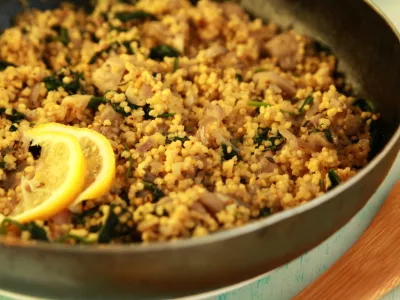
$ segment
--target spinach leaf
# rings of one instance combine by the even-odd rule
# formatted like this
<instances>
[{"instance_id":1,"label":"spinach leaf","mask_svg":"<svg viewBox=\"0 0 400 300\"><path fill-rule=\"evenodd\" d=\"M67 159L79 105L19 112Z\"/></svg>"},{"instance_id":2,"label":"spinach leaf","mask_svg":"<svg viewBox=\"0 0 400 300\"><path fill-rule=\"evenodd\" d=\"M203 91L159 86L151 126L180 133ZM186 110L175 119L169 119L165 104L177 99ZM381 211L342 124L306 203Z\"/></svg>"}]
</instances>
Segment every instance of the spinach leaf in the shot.
<instances>
[{"instance_id":1,"label":"spinach leaf","mask_svg":"<svg viewBox=\"0 0 400 300\"><path fill-rule=\"evenodd\" d=\"M303 127L307 127L310 122L309 120L305 122L302 126Z\"/></svg>"},{"instance_id":2,"label":"spinach leaf","mask_svg":"<svg viewBox=\"0 0 400 300\"><path fill-rule=\"evenodd\" d=\"M102 104L106 104L108 102L103 98L105 97L92 97L90 101L89 102L87 107L95 111L97 111L99 106Z\"/></svg>"},{"instance_id":3,"label":"spinach leaf","mask_svg":"<svg viewBox=\"0 0 400 300\"><path fill-rule=\"evenodd\" d=\"M353 106L358 107L363 111L365 112L369 112L374 113L375 111L375 106L372 101L360 98L357 98L352 104Z\"/></svg>"},{"instance_id":4,"label":"spinach leaf","mask_svg":"<svg viewBox=\"0 0 400 300\"><path fill-rule=\"evenodd\" d=\"M271 130L271 128L267 127L267 128L259 130L259 131L258 135L254 138L254 142L258 147L262 145L264 141L268 141L272 144L268 146L264 144L266 148L267 149L272 150L276 150L285 143L285 140L283 136L278 132L278 134L276 135L272 135L270 134Z\"/></svg>"},{"instance_id":5,"label":"spinach leaf","mask_svg":"<svg viewBox=\"0 0 400 300\"><path fill-rule=\"evenodd\" d=\"M49 241L46 231L35 223L36 222L31 222L26 224L22 224L14 220L7 218L5 219L4 219L0 226L0 234L5 235L8 233L8 228L11 224L12 225L18 228L21 232L23 231L27 231L30 233L31 239L36 240L47 241L45 242Z\"/></svg>"},{"instance_id":6,"label":"spinach leaf","mask_svg":"<svg viewBox=\"0 0 400 300\"><path fill-rule=\"evenodd\" d=\"M226 144L222 144L222 161L227 161L232 159L236 156L238 161L242 160L241 159L240 155L237 150L235 150L232 146L231 148L231 152L228 152L228 146Z\"/></svg>"},{"instance_id":7,"label":"spinach leaf","mask_svg":"<svg viewBox=\"0 0 400 300\"><path fill-rule=\"evenodd\" d=\"M126 41L122 42L122 45L127 49L127 53L131 55L135 54L134 53L134 51L131 45L131 42L133 41Z\"/></svg>"},{"instance_id":8,"label":"spinach leaf","mask_svg":"<svg viewBox=\"0 0 400 300\"><path fill-rule=\"evenodd\" d=\"M112 239L115 234L115 228L118 224L119 223L119 219L117 215L114 211L115 205L110 205L109 208L108 214L102 227L102 228L99 233L98 240L99 243L109 243Z\"/></svg>"},{"instance_id":9,"label":"spinach leaf","mask_svg":"<svg viewBox=\"0 0 400 300\"><path fill-rule=\"evenodd\" d=\"M113 42L106 48L102 50L95 52L95 53L91 58L89 61L90 66L91 65L95 63L104 53L108 53L112 50L115 50L119 48L120 46L121 45L117 42Z\"/></svg>"},{"instance_id":10,"label":"spinach leaf","mask_svg":"<svg viewBox=\"0 0 400 300\"><path fill-rule=\"evenodd\" d=\"M69 32L68 34L68 29L59 25L56 25L51 28L58 33L58 37L55 39L61 42L64 46L68 46L69 42L70 44Z\"/></svg>"},{"instance_id":11,"label":"spinach leaf","mask_svg":"<svg viewBox=\"0 0 400 300\"><path fill-rule=\"evenodd\" d=\"M140 20L140 21L148 19L153 20L157 20L157 18L156 16L152 14L142 10L137 10L139 11L129 12L120 12L115 14L115 17L121 21L122 22L126 22L134 20Z\"/></svg>"},{"instance_id":12,"label":"spinach leaf","mask_svg":"<svg viewBox=\"0 0 400 300\"><path fill-rule=\"evenodd\" d=\"M6 164L5 161L0 161L0 169L5 169L6 168Z\"/></svg>"},{"instance_id":13,"label":"spinach leaf","mask_svg":"<svg viewBox=\"0 0 400 300\"><path fill-rule=\"evenodd\" d=\"M176 141L181 141L182 144L185 144L183 143L189 140L189 138L185 136L186 137L173 136L175 137L168 137L166 140L166 144L169 144Z\"/></svg>"},{"instance_id":14,"label":"spinach leaf","mask_svg":"<svg viewBox=\"0 0 400 300\"><path fill-rule=\"evenodd\" d=\"M243 80L243 76L242 75L238 73L238 74L235 75L235 77L238 82L242 82Z\"/></svg>"},{"instance_id":15,"label":"spinach leaf","mask_svg":"<svg viewBox=\"0 0 400 300\"><path fill-rule=\"evenodd\" d=\"M323 132L326 138L330 143L334 143L334 140L332 134L329 129L324 129Z\"/></svg>"},{"instance_id":16,"label":"spinach leaf","mask_svg":"<svg viewBox=\"0 0 400 300\"><path fill-rule=\"evenodd\" d=\"M0 114L4 114L4 117L8 120L14 123L19 124L24 118L25 120L25 115L19 112L15 109L12 109L12 111L11 115L6 114L6 109L4 108L0 108ZM10 130L11 132L11 127Z\"/></svg>"},{"instance_id":17,"label":"spinach leaf","mask_svg":"<svg viewBox=\"0 0 400 300\"><path fill-rule=\"evenodd\" d=\"M330 169L328 173L328 176L331 182L331 185L328 190L330 190L334 188L340 184L341 183L341 179L340 178L334 169Z\"/></svg>"},{"instance_id":18,"label":"spinach leaf","mask_svg":"<svg viewBox=\"0 0 400 300\"><path fill-rule=\"evenodd\" d=\"M150 182L146 182L145 180L144 185L144 189L152 193L152 203L157 203L160 199L164 197L165 195L161 189L160 189L154 184Z\"/></svg>"},{"instance_id":19,"label":"spinach leaf","mask_svg":"<svg viewBox=\"0 0 400 300\"><path fill-rule=\"evenodd\" d=\"M180 52L174 48L170 46L166 45L158 45L156 46L155 46L150 49L150 53L149 58L150 58L157 61L163 61L165 57L178 57L180 56Z\"/></svg>"},{"instance_id":20,"label":"spinach leaf","mask_svg":"<svg viewBox=\"0 0 400 300\"><path fill-rule=\"evenodd\" d=\"M172 117L176 115L176 113L163 113L165 114L158 115L158 118L167 118Z\"/></svg>"},{"instance_id":21,"label":"spinach leaf","mask_svg":"<svg viewBox=\"0 0 400 300\"><path fill-rule=\"evenodd\" d=\"M179 68L179 57L176 57L174 61L173 70L173 72L176 72Z\"/></svg>"},{"instance_id":22,"label":"spinach leaf","mask_svg":"<svg viewBox=\"0 0 400 300\"><path fill-rule=\"evenodd\" d=\"M304 109L306 105L312 105L313 103L313 98L314 97L310 96L306 98L302 105L299 109L299 113L302 114L304 113Z\"/></svg>"},{"instance_id":23,"label":"spinach leaf","mask_svg":"<svg viewBox=\"0 0 400 300\"><path fill-rule=\"evenodd\" d=\"M132 176L133 160L131 152L130 155L128 159L129 161L129 165L126 171L125 176L125 180L127 180ZM129 148L126 146L125 145L125 150L129 152Z\"/></svg>"},{"instance_id":24,"label":"spinach leaf","mask_svg":"<svg viewBox=\"0 0 400 300\"><path fill-rule=\"evenodd\" d=\"M262 100L257 99L256 100L250 101L248 102L248 106L259 107L269 107L272 105L262 102L260 101Z\"/></svg>"},{"instance_id":25,"label":"spinach leaf","mask_svg":"<svg viewBox=\"0 0 400 300\"><path fill-rule=\"evenodd\" d=\"M3 60L0 60L0 71L4 71L6 68L11 66L14 67L18 67L14 64Z\"/></svg>"},{"instance_id":26,"label":"spinach leaf","mask_svg":"<svg viewBox=\"0 0 400 300\"><path fill-rule=\"evenodd\" d=\"M260 212L260 217L267 217L271 215L272 213L270 208L266 207L265 207L261 209Z\"/></svg>"},{"instance_id":27,"label":"spinach leaf","mask_svg":"<svg viewBox=\"0 0 400 300\"><path fill-rule=\"evenodd\" d=\"M65 90L68 94L73 95L78 93L78 91L82 91L81 82L84 78L83 73L78 73L71 71L71 75L67 75L62 72L54 73L54 74L43 79L43 81L45 84L47 90L50 91L56 90L61 87ZM68 83L63 83L63 78L67 76L72 77L72 81Z\"/></svg>"}]
</instances>

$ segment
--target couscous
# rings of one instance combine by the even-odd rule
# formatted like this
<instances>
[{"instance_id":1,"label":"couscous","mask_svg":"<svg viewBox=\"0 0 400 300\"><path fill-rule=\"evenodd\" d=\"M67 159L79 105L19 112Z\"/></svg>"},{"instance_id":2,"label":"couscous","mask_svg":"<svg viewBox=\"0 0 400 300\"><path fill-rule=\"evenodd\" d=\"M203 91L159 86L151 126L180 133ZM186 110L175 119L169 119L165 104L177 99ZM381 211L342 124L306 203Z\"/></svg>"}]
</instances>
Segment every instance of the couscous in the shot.
<instances>
[{"instance_id":1,"label":"couscous","mask_svg":"<svg viewBox=\"0 0 400 300\"><path fill-rule=\"evenodd\" d=\"M273 24L250 16L237 4L219 1L157 0L125 1L103 0L90 11L66 4L52 11L29 10L17 16L14 26L5 30L0 38L0 211L3 219L0 231L5 237L66 243L146 243L204 236L220 230L235 228L310 201L347 180L368 162L374 140L372 132L378 115L369 101L351 96L351 89L337 71L337 59L322 45L293 31L281 31ZM27 201L34 188L42 189L37 201ZM56 182L57 177L66 168L70 176ZM68 186L69 193L57 194L61 185ZM30 213L19 219L13 217L28 209ZM57 193L42 190L51 183ZM52 144L68 145L57 152ZM42 185L31 186L40 176ZM45 203L50 197L57 207ZM103 171L95 170L98 163Z\"/></svg>"}]
</instances>

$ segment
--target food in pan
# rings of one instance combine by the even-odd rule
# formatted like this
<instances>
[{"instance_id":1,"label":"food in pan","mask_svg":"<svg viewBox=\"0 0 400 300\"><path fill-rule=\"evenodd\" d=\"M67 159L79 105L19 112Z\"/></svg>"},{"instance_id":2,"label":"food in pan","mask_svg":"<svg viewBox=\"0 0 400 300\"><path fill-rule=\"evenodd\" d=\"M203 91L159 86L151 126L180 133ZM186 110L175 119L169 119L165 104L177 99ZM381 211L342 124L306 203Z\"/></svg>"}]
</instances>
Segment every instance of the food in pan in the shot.
<instances>
[{"instance_id":1,"label":"food in pan","mask_svg":"<svg viewBox=\"0 0 400 300\"><path fill-rule=\"evenodd\" d=\"M52 11L31 10L18 15L14 25L3 32L0 39L0 211L2 218L0 233L10 239L17 238L27 241L41 240L59 243L146 243L204 236L220 230L235 228L308 202L346 181L365 165L374 152L378 115L371 101L353 97L351 89L337 69L337 59L324 45L293 31L280 31L275 25L250 16L237 4L229 2L174 0L143 0L134 2L106 0L98 3L91 11L66 4Z\"/></svg>"}]
</instances>

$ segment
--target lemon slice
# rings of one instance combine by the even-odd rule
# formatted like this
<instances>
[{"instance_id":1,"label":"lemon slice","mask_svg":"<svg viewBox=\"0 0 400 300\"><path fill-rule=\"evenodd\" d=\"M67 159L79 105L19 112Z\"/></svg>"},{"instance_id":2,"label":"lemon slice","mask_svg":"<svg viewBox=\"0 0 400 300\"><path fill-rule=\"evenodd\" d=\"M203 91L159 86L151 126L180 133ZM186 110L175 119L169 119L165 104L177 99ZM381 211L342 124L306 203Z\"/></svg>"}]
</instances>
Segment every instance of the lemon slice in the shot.
<instances>
[{"instance_id":1,"label":"lemon slice","mask_svg":"<svg viewBox=\"0 0 400 300\"><path fill-rule=\"evenodd\" d=\"M69 208L73 211L77 211L78 204L85 200L90 200L98 198L109 192L114 182L116 171L115 158L112 146L106 137L99 133L93 130L68 126L56 123L49 123L38 126L36 130L41 131L65 133L73 136L77 138L79 142L85 158L87 167L84 187L82 192L72 204Z\"/></svg>"},{"instance_id":2,"label":"lemon slice","mask_svg":"<svg viewBox=\"0 0 400 300\"><path fill-rule=\"evenodd\" d=\"M22 199L16 206L10 217L19 222L23 223L38 220L45 220L52 216L71 204L82 191L84 184L84 175L86 171L86 162L78 140L74 137L66 134L42 132L30 130L23 133L27 139L32 141L32 145L37 145L41 147L41 153L40 158L36 161L34 174L30 177L23 177L21 180Z\"/></svg>"}]
</instances>

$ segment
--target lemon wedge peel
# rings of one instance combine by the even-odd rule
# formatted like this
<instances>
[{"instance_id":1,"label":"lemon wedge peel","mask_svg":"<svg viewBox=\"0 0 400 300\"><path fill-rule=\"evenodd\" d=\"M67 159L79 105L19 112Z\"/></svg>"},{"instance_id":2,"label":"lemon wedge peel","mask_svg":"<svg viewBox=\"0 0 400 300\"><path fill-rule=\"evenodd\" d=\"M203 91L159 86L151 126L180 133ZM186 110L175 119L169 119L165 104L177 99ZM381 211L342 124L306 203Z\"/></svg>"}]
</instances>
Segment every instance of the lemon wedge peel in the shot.
<instances>
[{"instance_id":1,"label":"lemon wedge peel","mask_svg":"<svg viewBox=\"0 0 400 300\"><path fill-rule=\"evenodd\" d=\"M79 195L82 191L84 184L84 179L82 175L86 173L86 163L83 152L77 139L74 137L67 134L61 133L54 134L54 132L39 132L33 129L25 132L24 135L27 139L32 141L32 145L44 146L48 143L62 143L68 150L68 170L63 182L56 190L52 191L50 197L43 201L43 202L16 215L10 216L15 220L21 223L24 223L37 220L45 220L56 214L72 203ZM22 188L23 198L21 201L28 201L26 197L28 192L24 190L24 185L29 184L30 180L23 178L22 181Z\"/></svg>"}]
</instances>

